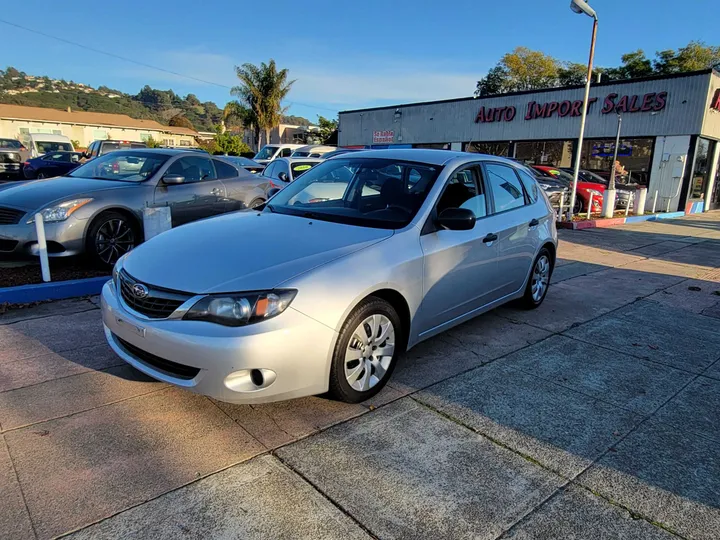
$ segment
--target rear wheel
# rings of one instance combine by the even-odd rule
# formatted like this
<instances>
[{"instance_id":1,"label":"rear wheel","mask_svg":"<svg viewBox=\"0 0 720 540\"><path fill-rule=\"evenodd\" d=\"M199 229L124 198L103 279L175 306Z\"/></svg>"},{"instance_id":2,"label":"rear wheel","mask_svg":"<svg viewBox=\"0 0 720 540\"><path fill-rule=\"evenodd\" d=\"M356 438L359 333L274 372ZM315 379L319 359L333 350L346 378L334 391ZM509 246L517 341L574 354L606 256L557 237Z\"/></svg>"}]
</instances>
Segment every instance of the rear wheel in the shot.
<instances>
[{"instance_id":1,"label":"rear wheel","mask_svg":"<svg viewBox=\"0 0 720 540\"><path fill-rule=\"evenodd\" d=\"M135 222L120 212L108 211L101 214L93 221L88 231L86 242L87 253L95 264L104 267L112 267L119 258L140 243L140 231Z\"/></svg>"},{"instance_id":2,"label":"rear wheel","mask_svg":"<svg viewBox=\"0 0 720 540\"><path fill-rule=\"evenodd\" d=\"M368 399L375 395L385 386L393 371L401 348L403 332L400 318L394 308L386 301L378 298L370 297L359 304L350 315L343 326L335 348L331 368L329 386L329 395L335 399L351 403L357 403Z\"/></svg>"},{"instance_id":3,"label":"rear wheel","mask_svg":"<svg viewBox=\"0 0 720 540\"><path fill-rule=\"evenodd\" d=\"M261 205L265 203L265 200L259 198L254 200L249 204L248 208L252 209L256 208Z\"/></svg>"},{"instance_id":4,"label":"rear wheel","mask_svg":"<svg viewBox=\"0 0 720 540\"><path fill-rule=\"evenodd\" d=\"M575 204L573 208L573 212L574 214L578 214L584 211L584 207L585 207L583 200L578 196L576 196Z\"/></svg>"},{"instance_id":5,"label":"rear wheel","mask_svg":"<svg viewBox=\"0 0 720 540\"><path fill-rule=\"evenodd\" d=\"M46 178L46 175L41 171L37 173L36 178L38 179L42 179Z\"/></svg>"},{"instance_id":6,"label":"rear wheel","mask_svg":"<svg viewBox=\"0 0 720 540\"><path fill-rule=\"evenodd\" d=\"M551 254L547 248L542 248L534 262L532 271L523 297L521 301L522 306L527 309L535 309L541 305L547 293L549 287L553 264Z\"/></svg>"}]
</instances>

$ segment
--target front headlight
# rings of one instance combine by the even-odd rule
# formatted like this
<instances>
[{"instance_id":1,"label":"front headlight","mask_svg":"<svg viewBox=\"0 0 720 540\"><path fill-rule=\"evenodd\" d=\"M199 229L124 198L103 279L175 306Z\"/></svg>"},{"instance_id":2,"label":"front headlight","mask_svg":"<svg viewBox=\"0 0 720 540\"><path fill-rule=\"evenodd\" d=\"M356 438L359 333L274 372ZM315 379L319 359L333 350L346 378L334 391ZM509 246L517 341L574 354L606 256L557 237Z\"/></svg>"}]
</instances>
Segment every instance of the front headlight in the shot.
<instances>
[{"instance_id":1,"label":"front headlight","mask_svg":"<svg viewBox=\"0 0 720 540\"><path fill-rule=\"evenodd\" d=\"M127 254L125 254L118 259L113 267L112 274L112 281L114 286L117 287L119 279L119 274L123 266L123 261Z\"/></svg>"},{"instance_id":2,"label":"front headlight","mask_svg":"<svg viewBox=\"0 0 720 540\"><path fill-rule=\"evenodd\" d=\"M43 216L43 222L57 222L64 221L78 209L92 201L92 198L83 198L79 199L69 200L56 205L42 209L38 212ZM26 223L30 224L35 222L34 213L31 219Z\"/></svg>"},{"instance_id":3,"label":"front headlight","mask_svg":"<svg viewBox=\"0 0 720 540\"><path fill-rule=\"evenodd\" d=\"M603 193L599 191L592 189L588 189L587 192L591 194L595 197L602 197L603 195Z\"/></svg>"},{"instance_id":4,"label":"front headlight","mask_svg":"<svg viewBox=\"0 0 720 540\"><path fill-rule=\"evenodd\" d=\"M297 290L288 289L263 292L212 295L201 299L185 314L184 319L189 320L201 320L234 327L255 323L271 318L280 314L288 307L297 294Z\"/></svg>"}]
</instances>

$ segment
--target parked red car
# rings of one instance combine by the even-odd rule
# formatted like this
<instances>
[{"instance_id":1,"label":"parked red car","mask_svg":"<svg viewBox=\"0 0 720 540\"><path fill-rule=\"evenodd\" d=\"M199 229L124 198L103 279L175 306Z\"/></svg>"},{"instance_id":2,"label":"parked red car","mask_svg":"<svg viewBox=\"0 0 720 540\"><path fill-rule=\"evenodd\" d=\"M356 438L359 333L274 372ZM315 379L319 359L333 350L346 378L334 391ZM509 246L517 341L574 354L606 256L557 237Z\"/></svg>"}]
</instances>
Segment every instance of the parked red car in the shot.
<instances>
[{"instance_id":1,"label":"parked red car","mask_svg":"<svg viewBox=\"0 0 720 540\"><path fill-rule=\"evenodd\" d=\"M592 212L599 212L602 210L603 198L603 194L606 188L603 184L582 181L579 177L577 187L575 206L573 210L574 213L587 212L588 207L592 193ZM553 178L566 184L569 190L572 190L573 175L555 167L536 165L531 167L536 170L539 174Z\"/></svg>"}]
</instances>

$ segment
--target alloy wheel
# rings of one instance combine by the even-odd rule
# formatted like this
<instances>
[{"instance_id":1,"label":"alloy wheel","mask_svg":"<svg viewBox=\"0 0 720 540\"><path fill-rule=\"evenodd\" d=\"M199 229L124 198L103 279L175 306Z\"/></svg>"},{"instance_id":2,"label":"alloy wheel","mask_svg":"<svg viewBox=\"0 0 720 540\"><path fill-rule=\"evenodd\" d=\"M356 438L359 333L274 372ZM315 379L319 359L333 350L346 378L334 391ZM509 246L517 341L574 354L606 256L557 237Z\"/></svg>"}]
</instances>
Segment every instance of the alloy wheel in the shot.
<instances>
[{"instance_id":1,"label":"alloy wheel","mask_svg":"<svg viewBox=\"0 0 720 540\"><path fill-rule=\"evenodd\" d=\"M536 302L540 302L542 299L548 287L550 271L550 263L548 258L546 255L542 255L536 262L533 271L531 289L532 298Z\"/></svg>"},{"instance_id":2,"label":"alloy wheel","mask_svg":"<svg viewBox=\"0 0 720 540\"><path fill-rule=\"evenodd\" d=\"M120 257L132 249L135 245L135 237L132 228L128 223L121 219L110 219L101 225L96 234L95 239L95 247L97 255L105 264L112 264Z\"/></svg>"},{"instance_id":3,"label":"alloy wheel","mask_svg":"<svg viewBox=\"0 0 720 540\"><path fill-rule=\"evenodd\" d=\"M37 179L44 179L45 177L44 173L41 172L37 174Z\"/></svg>"},{"instance_id":4,"label":"alloy wheel","mask_svg":"<svg viewBox=\"0 0 720 540\"><path fill-rule=\"evenodd\" d=\"M385 376L392 361L395 348L395 329L389 318L381 314L373 314L366 318L354 331L346 349L344 364L344 373L348 384L356 391L365 392L376 386Z\"/></svg>"}]
</instances>

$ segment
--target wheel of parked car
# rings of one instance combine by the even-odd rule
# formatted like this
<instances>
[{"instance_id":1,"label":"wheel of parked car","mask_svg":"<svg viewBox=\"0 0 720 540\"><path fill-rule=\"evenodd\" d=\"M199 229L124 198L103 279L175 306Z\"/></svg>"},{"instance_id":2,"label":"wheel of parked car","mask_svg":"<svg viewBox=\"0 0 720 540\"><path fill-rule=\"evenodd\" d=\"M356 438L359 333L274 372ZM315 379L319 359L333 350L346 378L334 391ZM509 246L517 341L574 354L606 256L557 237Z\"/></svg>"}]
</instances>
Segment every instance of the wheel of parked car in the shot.
<instances>
[{"instance_id":1,"label":"wheel of parked car","mask_svg":"<svg viewBox=\"0 0 720 540\"><path fill-rule=\"evenodd\" d=\"M254 200L249 204L248 208L252 208L250 209L256 208L261 205L265 203L265 200L259 198Z\"/></svg>"},{"instance_id":2,"label":"wheel of parked car","mask_svg":"<svg viewBox=\"0 0 720 540\"><path fill-rule=\"evenodd\" d=\"M525 293L521 301L523 305L526 309L535 309L541 305L548 291L553 265L552 256L547 248L542 248L534 262L531 275L526 287Z\"/></svg>"},{"instance_id":3,"label":"wheel of parked car","mask_svg":"<svg viewBox=\"0 0 720 540\"><path fill-rule=\"evenodd\" d=\"M329 393L333 398L350 403L361 402L377 394L387 382L393 370L403 342L403 330L399 316L391 304L379 298L371 297L361 302L348 317L342 328L334 351L330 374Z\"/></svg>"},{"instance_id":4,"label":"wheel of parked car","mask_svg":"<svg viewBox=\"0 0 720 540\"><path fill-rule=\"evenodd\" d=\"M140 234L138 226L122 213L113 211L108 211L102 213L94 219L88 231L86 239L87 253L97 265L110 267L123 255L135 247L140 241Z\"/></svg>"},{"instance_id":5,"label":"wheel of parked car","mask_svg":"<svg viewBox=\"0 0 720 540\"><path fill-rule=\"evenodd\" d=\"M574 214L578 214L582 212L584 209L584 205L582 199L578 196L576 196L575 205L574 203L573 212Z\"/></svg>"},{"instance_id":6,"label":"wheel of parked car","mask_svg":"<svg viewBox=\"0 0 720 540\"><path fill-rule=\"evenodd\" d=\"M38 172L36 176L37 179L42 179L46 178L46 175L42 172Z\"/></svg>"}]
</instances>

